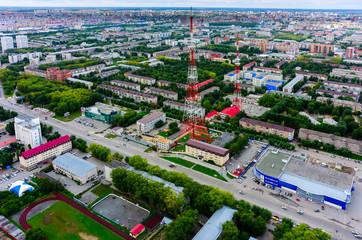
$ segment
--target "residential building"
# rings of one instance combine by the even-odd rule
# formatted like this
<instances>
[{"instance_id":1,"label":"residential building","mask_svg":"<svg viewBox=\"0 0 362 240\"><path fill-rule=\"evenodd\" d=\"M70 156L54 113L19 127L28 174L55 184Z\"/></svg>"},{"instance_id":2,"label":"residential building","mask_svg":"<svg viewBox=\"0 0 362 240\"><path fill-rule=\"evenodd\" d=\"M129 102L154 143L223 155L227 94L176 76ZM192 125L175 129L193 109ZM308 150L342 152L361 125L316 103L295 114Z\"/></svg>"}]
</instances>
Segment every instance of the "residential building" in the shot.
<instances>
[{"instance_id":1,"label":"residential building","mask_svg":"<svg viewBox=\"0 0 362 240\"><path fill-rule=\"evenodd\" d=\"M156 104L158 99L157 96L152 95L138 92L117 87L103 84L101 84L97 86L101 88L107 89L117 94L121 97L131 98L135 100L137 102L141 102L154 103Z\"/></svg>"},{"instance_id":2,"label":"residential building","mask_svg":"<svg viewBox=\"0 0 362 240\"><path fill-rule=\"evenodd\" d=\"M157 122L160 121L166 122L166 114L161 112L155 112L147 115L141 119L137 121L137 129L138 131L143 133L148 132L154 129Z\"/></svg>"},{"instance_id":3,"label":"residential building","mask_svg":"<svg viewBox=\"0 0 362 240\"><path fill-rule=\"evenodd\" d=\"M101 69L106 67L106 65L104 64L97 64L99 65L94 65L86 67L86 71L97 71Z\"/></svg>"},{"instance_id":4,"label":"residential building","mask_svg":"<svg viewBox=\"0 0 362 240\"><path fill-rule=\"evenodd\" d=\"M156 83L156 80L154 78L146 77L138 75L131 74L135 71L130 71L125 73L124 72L124 76L133 81L143 84L148 85L152 85Z\"/></svg>"},{"instance_id":5,"label":"residential building","mask_svg":"<svg viewBox=\"0 0 362 240\"><path fill-rule=\"evenodd\" d=\"M306 72L295 72L296 76L301 75L304 77L304 76L307 77L308 80L310 77L314 77L321 80L327 80L328 77L327 76L322 74L318 74Z\"/></svg>"},{"instance_id":6,"label":"residential building","mask_svg":"<svg viewBox=\"0 0 362 240\"><path fill-rule=\"evenodd\" d=\"M311 48L310 52L313 53L328 54L330 52L334 52L334 47L333 45L321 44L311 44Z\"/></svg>"},{"instance_id":7,"label":"residential building","mask_svg":"<svg viewBox=\"0 0 362 240\"><path fill-rule=\"evenodd\" d=\"M235 116L236 114L240 112L240 111L237 107L231 106L233 107L229 107L221 111L220 114L221 118L223 118L223 119L227 116L229 116L231 118Z\"/></svg>"},{"instance_id":8,"label":"residential building","mask_svg":"<svg viewBox=\"0 0 362 240\"><path fill-rule=\"evenodd\" d=\"M324 94L324 93L332 95L334 98L343 97L348 97L353 98L357 103L358 101L360 96L355 94L348 93L335 91L328 90L322 89L318 89L317 88L316 93L320 93Z\"/></svg>"},{"instance_id":9,"label":"residential building","mask_svg":"<svg viewBox=\"0 0 362 240\"><path fill-rule=\"evenodd\" d=\"M338 88L348 89L352 90L356 90L360 92L362 91L362 85L348 83L332 81L323 81L323 84L327 86L330 86Z\"/></svg>"},{"instance_id":10,"label":"residential building","mask_svg":"<svg viewBox=\"0 0 362 240\"><path fill-rule=\"evenodd\" d=\"M71 71L69 70L60 70L60 68L56 67L51 67L53 68L48 68L46 72L46 78L53 80L65 81L67 79L72 77Z\"/></svg>"},{"instance_id":11,"label":"residential building","mask_svg":"<svg viewBox=\"0 0 362 240\"><path fill-rule=\"evenodd\" d=\"M217 210L205 224L193 238L193 240L217 240L221 234L223 229L222 225L226 222L228 221L232 221L234 214L234 213L238 211L227 206L223 206L223 207Z\"/></svg>"},{"instance_id":12,"label":"residential building","mask_svg":"<svg viewBox=\"0 0 362 240\"><path fill-rule=\"evenodd\" d=\"M14 47L13 38L11 37L1 37L1 39L2 51L4 52L8 49L14 49Z\"/></svg>"},{"instance_id":13,"label":"residential building","mask_svg":"<svg viewBox=\"0 0 362 240\"><path fill-rule=\"evenodd\" d=\"M240 119L240 124L243 128L252 129L258 132L260 132L270 134L277 135L281 137L286 138L290 141L293 140L295 130L292 128L287 127L279 125L266 122L260 121L253 119L242 117L244 118Z\"/></svg>"},{"instance_id":14,"label":"residential building","mask_svg":"<svg viewBox=\"0 0 362 240\"><path fill-rule=\"evenodd\" d=\"M349 150L356 154L362 155L362 141L351 139L345 137L335 136L335 135L311 130L303 128L302 127L299 131L299 137L302 139L308 140L312 142L315 140L323 142L324 144L328 143L334 145L336 149L344 148Z\"/></svg>"},{"instance_id":15,"label":"residential building","mask_svg":"<svg viewBox=\"0 0 362 240\"><path fill-rule=\"evenodd\" d=\"M354 47L347 47L346 52L346 58L351 59L355 58L354 57Z\"/></svg>"},{"instance_id":16,"label":"residential building","mask_svg":"<svg viewBox=\"0 0 362 240\"><path fill-rule=\"evenodd\" d=\"M268 73L273 73L282 74L282 70L277 68L260 67L257 67L257 66L253 68L253 71L258 71Z\"/></svg>"},{"instance_id":17,"label":"residential building","mask_svg":"<svg viewBox=\"0 0 362 240\"><path fill-rule=\"evenodd\" d=\"M102 103L96 101L95 106L94 106L86 108L84 112L84 116L90 118L94 119L98 121L101 121L105 123L110 124L111 121L115 116L120 115L121 111L116 107Z\"/></svg>"},{"instance_id":18,"label":"residential building","mask_svg":"<svg viewBox=\"0 0 362 240\"><path fill-rule=\"evenodd\" d=\"M117 69L113 69L115 70L111 70L109 71L103 72L96 74L95 73L95 77L97 77L104 78L118 73L119 72L121 71Z\"/></svg>"},{"instance_id":19,"label":"residential building","mask_svg":"<svg viewBox=\"0 0 362 240\"><path fill-rule=\"evenodd\" d=\"M158 86L171 86L171 82L170 81L162 80L158 80L157 83Z\"/></svg>"},{"instance_id":20,"label":"residential building","mask_svg":"<svg viewBox=\"0 0 362 240\"><path fill-rule=\"evenodd\" d=\"M344 100L333 98L321 97L317 97L316 100L321 102L328 103L330 100L334 107L338 106L342 106L349 107L355 112L356 111L362 111L362 105L361 103Z\"/></svg>"},{"instance_id":21,"label":"residential building","mask_svg":"<svg viewBox=\"0 0 362 240\"><path fill-rule=\"evenodd\" d=\"M221 90L220 89L220 87L216 86L212 86L214 87L211 87L207 89L204 89L206 90L200 92L199 94L202 99L206 94L207 94L217 91Z\"/></svg>"},{"instance_id":22,"label":"residential building","mask_svg":"<svg viewBox=\"0 0 362 240\"><path fill-rule=\"evenodd\" d=\"M152 87L149 89L151 93L158 95L160 95L166 98L174 100L178 100L178 93L173 91L166 90L153 87Z\"/></svg>"},{"instance_id":23,"label":"residential building","mask_svg":"<svg viewBox=\"0 0 362 240\"><path fill-rule=\"evenodd\" d=\"M82 80L75 78L70 77L66 79L67 81L74 82L78 82L83 84L87 86L89 90L90 88L91 90L92 85L93 87L93 82L89 82L89 81Z\"/></svg>"},{"instance_id":24,"label":"residential building","mask_svg":"<svg viewBox=\"0 0 362 240\"><path fill-rule=\"evenodd\" d=\"M48 54L46 57L46 62L49 63L53 63L57 61L56 59L56 55L54 54Z\"/></svg>"},{"instance_id":25,"label":"residential building","mask_svg":"<svg viewBox=\"0 0 362 240\"><path fill-rule=\"evenodd\" d=\"M205 116L205 121L210 121L214 119L215 117L219 115L217 111L215 110Z\"/></svg>"},{"instance_id":26,"label":"residential building","mask_svg":"<svg viewBox=\"0 0 362 240\"><path fill-rule=\"evenodd\" d=\"M16 42L17 48L27 48L29 47L28 40L27 36L23 35L19 35L17 36L16 37Z\"/></svg>"},{"instance_id":27,"label":"residential building","mask_svg":"<svg viewBox=\"0 0 362 240\"><path fill-rule=\"evenodd\" d=\"M22 153L20 153L19 157L20 163L20 167L26 170L32 169L36 167L40 163L42 163L52 159L60 155L72 151L72 142L70 137L67 135L31 149Z\"/></svg>"},{"instance_id":28,"label":"residential building","mask_svg":"<svg viewBox=\"0 0 362 240\"><path fill-rule=\"evenodd\" d=\"M201 160L206 161L210 160L214 161L217 165L222 165L227 161L229 160L229 150L221 147L212 145L205 142L199 141L193 139L189 139L185 144L186 155L187 154L196 157Z\"/></svg>"},{"instance_id":29,"label":"residential building","mask_svg":"<svg viewBox=\"0 0 362 240\"><path fill-rule=\"evenodd\" d=\"M252 62L243 66L243 71L246 71L253 67L255 65L257 65L257 62Z\"/></svg>"},{"instance_id":30,"label":"residential building","mask_svg":"<svg viewBox=\"0 0 362 240\"><path fill-rule=\"evenodd\" d=\"M293 97L297 99L303 99L310 100L313 98L310 96L302 94L292 93L280 91L270 91L270 93L279 94L277 95L286 96Z\"/></svg>"},{"instance_id":31,"label":"residential building","mask_svg":"<svg viewBox=\"0 0 362 240\"><path fill-rule=\"evenodd\" d=\"M24 72L30 74L46 78L47 76L47 72L43 70L40 70L36 68L32 68L28 66L24 67Z\"/></svg>"},{"instance_id":32,"label":"residential building","mask_svg":"<svg viewBox=\"0 0 362 240\"><path fill-rule=\"evenodd\" d=\"M134 90L141 91L141 86L138 84L128 82L117 80L112 80L111 79L110 84L119 86L125 88Z\"/></svg>"},{"instance_id":33,"label":"residential building","mask_svg":"<svg viewBox=\"0 0 362 240\"><path fill-rule=\"evenodd\" d=\"M34 118L27 115L20 115L14 118L15 122L14 124L15 132L15 137L22 143L27 146L29 145L33 148L40 146L42 143L42 135L41 130L40 121L38 117Z\"/></svg>"},{"instance_id":34,"label":"residential building","mask_svg":"<svg viewBox=\"0 0 362 240\"><path fill-rule=\"evenodd\" d=\"M301 75L299 75L297 76L289 82L283 87L283 92L285 92L292 93L295 85L296 84L299 82L304 80L304 77Z\"/></svg>"},{"instance_id":35,"label":"residential building","mask_svg":"<svg viewBox=\"0 0 362 240\"><path fill-rule=\"evenodd\" d=\"M189 106L184 103L177 102L169 100L168 100L163 103L163 106L169 106L171 109L175 109L181 111L186 111L184 110L190 108ZM197 116L202 118L205 117L205 109L203 108L198 108L196 109L195 109Z\"/></svg>"},{"instance_id":36,"label":"residential building","mask_svg":"<svg viewBox=\"0 0 362 240\"><path fill-rule=\"evenodd\" d=\"M62 155L55 158L52 163L54 168L55 172L63 174L72 179L76 181L80 182L80 184L84 184L90 180L95 178L98 174L98 169L96 165L80 158L75 156L74 155L69 153L66 153Z\"/></svg>"},{"instance_id":37,"label":"residential building","mask_svg":"<svg viewBox=\"0 0 362 240\"><path fill-rule=\"evenodd\" d=\"M345 77L350 79L354 78L358 78L358 79L362 80L362 72L360 71L350 70L346 69L334 68L330 74L330 76Z\"/></svg>"}]
</instances>

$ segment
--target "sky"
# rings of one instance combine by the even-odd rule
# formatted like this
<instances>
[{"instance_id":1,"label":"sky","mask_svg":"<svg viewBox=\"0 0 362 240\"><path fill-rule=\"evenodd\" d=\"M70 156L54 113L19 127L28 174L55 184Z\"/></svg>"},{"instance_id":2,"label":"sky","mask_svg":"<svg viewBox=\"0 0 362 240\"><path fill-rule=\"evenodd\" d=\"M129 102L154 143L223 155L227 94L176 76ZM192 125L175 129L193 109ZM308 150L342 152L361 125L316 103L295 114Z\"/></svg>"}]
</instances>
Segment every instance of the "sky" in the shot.
<instances>
[{"instance_id":1,"label":"sky","mask_svg":"<svg viewBox=\"0 0 362 240\"><path fill-rule=\"evenodd\" d=\"M266 8L299 9L362 9L362 0L11 0L0 0L0 6L7 7L187 7L192 6L192 7L225 8Z\"/></svg>"}]
</instances>

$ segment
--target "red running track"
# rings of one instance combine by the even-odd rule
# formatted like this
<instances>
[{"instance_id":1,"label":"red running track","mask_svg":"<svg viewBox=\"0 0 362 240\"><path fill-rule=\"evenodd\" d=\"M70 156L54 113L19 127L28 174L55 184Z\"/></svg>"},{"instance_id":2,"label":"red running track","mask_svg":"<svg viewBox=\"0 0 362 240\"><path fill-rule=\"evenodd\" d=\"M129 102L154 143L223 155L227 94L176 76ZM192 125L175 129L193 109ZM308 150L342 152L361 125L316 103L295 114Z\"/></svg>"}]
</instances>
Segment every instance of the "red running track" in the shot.
<instances>
[{"instance_id":1,"label":"red running track","mask_svg":"<svg viewBox=\"0 0 362 240\"><path fill-rule=\"evenodd\" d=\"M109 222L98 216L81 206L59 193L55 193L55 197L53 197L41 200L27 207L21 215L19 221L20 225L26 230L33 228L28 224L26 219L29 212L35 207L42 203L53 200L57 200L62 201L66 203L84 214L110 230L126 240L134 240L136 239L132 237L113 225Z\"/></svg>"}]
</instances>

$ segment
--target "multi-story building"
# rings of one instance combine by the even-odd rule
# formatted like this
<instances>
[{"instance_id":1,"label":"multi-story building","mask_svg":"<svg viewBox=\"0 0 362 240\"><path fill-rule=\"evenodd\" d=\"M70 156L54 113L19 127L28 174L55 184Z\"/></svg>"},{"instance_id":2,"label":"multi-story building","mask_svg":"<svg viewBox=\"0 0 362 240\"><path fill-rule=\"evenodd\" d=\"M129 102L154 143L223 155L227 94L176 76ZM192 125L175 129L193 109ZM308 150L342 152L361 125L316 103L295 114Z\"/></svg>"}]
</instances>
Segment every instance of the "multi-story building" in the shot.
<instances>
[{"instance_id":1,"label":"multi-story building","mask_svg":"<svg viewBox=\"0 0 362 240\"><path fill-rule=\"evenodd\" d=\"M67 78L66 80L72 82L78 82L83 84L87 86L89 90L90 88L91 90L92 85L93 87L93 82L89 82L89 81L82 80L75 78L69 77L71 78Z\"/></svg>"},{"instance_id":2,"label":"multi-story building","mask_svg":"<svg viewBox=\"0 0 362 240\"><path fill-rule=\"evenodd\" d=\"M46 71L35 68L32 68L28 66L27 66L25 67L24 68L24 72L30 74L46 78L47 77L47 73Z\"/></svg>"},{"instance_id":3,"label":"multi-story building","mask_svg":"<svg viewBox=\"0 0 362 240\"><path fill-rule=\"evenodd\" d=\"M334 52L334 47L333 45L321 44L311 44L311 48L310 52L312 53L316 53L327 54L330 52Z\"/></svg>"},{"instance_id":4,"label":"multi-story building","mask_svg":"<svg viewBox=\"0 0 362 240\"><path fill-rule=\"evenodd\" d=\"M2 51L4 52L8 49L14 49L14 47L13 38L11 37L1 37L1 39Z\"/></svg>"},{"instance_id":5,"label":"multi-story building","mask_svg":"<svg viewBox=\"0 0 362 240\"><path fill-rule=\"evenodd\" d=\"M53 80L65 81L67 79L72 77L72 75L71 70L60 70L60 68L56 67L51 67L53 68L48 68L46 72L46 78Z\"/></svg>"},{"instance_id":6,"label":"multi-story building","mask_svg":"<svg viewBox=\"0 0 362 240\"><path fill-rule=\"evenodd\" d=\"M229 155L230 151L227 149L200 141L195 140L193 139L189 139L185 144L186 155L187 154L196 157L201 160L206 161L212 160L213 161L217 164L221 166L222 165L227 161L228 161L230 157Z\"/></svg>"},{"instance_id":7,"label":"multi-story building","mask_svg":"<svg viewBox=\"0 0 362 240\"><path fill-rule=\"evenodd\" d=\"M323 81L323 83L324 85L333 87L347 89L359 91L362 91L362 85L353 84L341 82L331 81Z\"/></svg>"},{"instance_id":8,"label":"multi-story building","mask_svg":"<svg viewBox=\"0 0 362 240\"><path fill-rule=\"evenodd\" d=\"M170 100L168 100L163 103L163 106L167 106L171 108L171 109L175 109L180 111L184 111L187 107L188 108L190 107L184 103L177 102ZM203 108L196 108L195 111L197 116L202 118L205 117L205 109Z\"/></svg>"},{"instance_id":9,"label":"multi-story building","mask_svg":"<svg viewBox=\"0 0 362 240\"><path fill-rule=\"evenodd\" d=\"M340 106L349 107L353 110L351 111L362 111L362 105L361 103L344 100L333 98L321 97L317 97L316 100L322 102L326 103L330 100L334 107L335 106Z\"/></svg>"},{"instance_id":10,"label":"multi-story building","mask_svg":"<svg viewBox=\"0 0 362 240\"><path fill-rule=\"evenodd\" d=\"M148 85L152 85L156 83L156 80L153 78L137 75L131 74L135 71L130 71L125 73L124 72L124 76L131 80L139 83Z\"/></svg>"},{"instance_id":11,"label":"multi-story building","mask_svg":"<svg viewBox=\"0 0 362 240\"><path fill-rule=\"evenodd\" d=\"M358 101L360 96L355 94L348 93L335 91L322 89L318 89L317 88L316 93L320 93L324 94L324 93L332 95L334 98L343 97L347 97L352 98L356 101Z\"/></svg>"},{"instance_id":12,"label":"multi-story building","mask_svg":"<svg viewBox=\"0 0 362 240\"><path fill-rule=\"evenodd\" d=\"M99 65L94 65L86 67L86 71L97 71L101 69L106 67L106 65L104 64L97 64Z\"/></svg>"},{"instance_id":13,"label":"multi-story building","mask_svg":"<svg viewBox=\"0 0 362 240\"><path fill-rule=\"evenodd\" d=\"M224 75L224 79L225 81L229 81L233 82L241 78L242 72L242 71L235 70L231 72Z\"/></svg>"},{"instance_id":14,"label":"multi-story building","mask_svg":"<svg viewBox=\"0 0 362 240\"><path fill-rule=\"evenodd\" d=\"M243 66L243 71L246 71L250 69L248 68L251 68L255 65L257 65L257 62L252 62L250 63L249 63Z\"/></svg>"},{"instance_id":15,"label":"multi-story building","mask_svg":"<svg viewBox=\"0 0 362 240\"><path fill-rule=\"evenodd\" d=\"M29 47L28 40L27 36L23 35L19 35L17 36L16 37L16 42L17 48L27 48Z\"/></svg>"},{"instance_id":16,"label":"multi-story building","mask_svg":"<svg viewBox=\"0 0 362 240\"><path fill-rule=\"evenodd\" d=\"M301 75L299 75L297 76L289 82L283 87L283 92L285 92L292 93L295 85L296 84L299 82L304 80L304 77Z\"/></svg>"},{"instance_id":17,"label":"multi-story building","mask_svg":"<svg viewBox=\"0 0 362 240\"><path fill-rule=\"evenodd\" d=\"M107 89L117 94L121 97L131 98L138 102L157 103L158 99L157 96L152 95L139 92L121 88L113 86L102 84L101 84L97 86L104 89Z\"/></svg>"},{"instance_id":18,"label":"multi-story building","mask_svg":"<svg viewBox=\"0 0 362 240\"><path fill-rule=\"evenodd\" d=\"M95 178L98 174L98 170L97 165L94 164L75 156L74 155L69 153L66 153L62 155L55 158L52 163L54 168L55 172L63 174L67 176L67 177L80 182L80 184L84 184L90 180Z\"/></svg>"},{"instance_id":19,"label":"multi-story building","mask_svg":"<svg viewBox=\"0 0 362 240\"><path fill-rule=\"evenodd\" d=\"M355 58L354 57L354 47L347 47L346 52L346 58L351 59Z\"/></svg>"},{"instance_id":20,"label":"multi-story building","mask_svg":"<svg viewBox=\"0 0 362 240\"><path fill-rule=\"evenodd\" d=\"M25 146L29 145L33 148L41 145L42 143L42 135L41 130L40 121L38 117L34 118L27 115L20 115L14 118L15 121L14 126L16 139L20 140Z\"/></svg>"},{"instance_id":21,"label":"multi-story building","mask_svg":"<svg viewBox=\"0 0 362 240\"><path fill-rule=\"evenodd\" d=\"M148 132L154 129L157 122L160 121L166 122L166 114L161 112L155 112L147 115L141 119L137 121L137 130L143 133Z\"/></svg>"},{"instance_id":22,"label":"multi-story building","mask_svg":"<svg viewBox=\"0 0 362 240\"><path fill-rule=\"evenodd\" d=\"M166 98L174 100L178 100L178 93L173 91L166 90L152 87L151 89L150 87L150 92L157 95L160 95Z\"/></svg>"},{"instance_id":23,"label":"multi-story building","mask_svg":"<svg viewBox=\"0 0 362 240\"><path fill-rule=\"evenodd\" d=\"M115 70L111 70L109 71L103 72L96 74L95 73L95 77L97 77L104 78L115 74L121 71L117 69L113 69Z\"/></svg>"},{"instance_id":24,"label":"multi-story building","mask_svg":"<svg viewBox=\"0 0 362 240\"><path fill-rule=\"evenodd\" d=\"M362 141L351 139L344 137L336 136L332 134L329 134L311 130L303 128L302 127L299 131L299 137L302 139L308 140L312 142L315 140L323 142L324 144L328 143L334 145L336 149L344 148L349 150L356 154L362 154Z\"/></svg>"},{"instance_id":25,"label":"multi-story building","mask_svg":"<svg viewBox=\"0 0 362 240\"><path fill-rule=\"evenodd\" d=\"M328 77L326 75L320 74L311 73L305 72L295 72L296 76L301 75L304 77L304 76L307 77L308 80L310 77L316 77L318 79L323 80L327 80Z\"/></svg>"},{"instance_id":26,"label":"multi-story building","mask_svg":"<svg viewBox=\"0 0 362 240\"><path fill-rule=\"evenodd\" d=\"M110 84L119 86L125 88L134 90L141 91L141 86L138 84L128 82L117 80L112 80L111 79Z\"/></svg>"},{"instance_id":27,"label":"multi-story building","mask_svg":"<svg viewBox=\"0 0 362 240\"><path fill-rule=\"evenodd\" d=\"M47 78L52 80L56 80L57 78L57 74L60 70L60 68L58 67L51 67L53 68L49 68L46 70Z\"/></svg>"},{"instance_id":28,"label":"multi-story building","mask_svg":"<svg viewBox=\"0 0 362 240\"><path fill-rule=\"evenodd\" d=\"M20 154L19 157L20 163L20 167L27 170L35 168L40 163L42 163L52 159L60 155L72 151L72 142L70 137L67 135L31 149Z\"/></svg>"},{"instance_id":29,"label":"multi-story building","mask_svg":"<svg viewBox=\"0 0 362 240\"><path fill-rule=\"evenodd\" d=\"M56 55L54 54L49 54L45 57L47 58L45 59L47 63L52 63L58 61L56 59Z\"/></svg>"},{"instance_id":30,"label":"multi-story building","mask_svg":"<svg viewBox=\"0 0 362 240\"><path fill-rule=\"evenodd\" d=\"M258 71L268 73L274 73L281 74L282 72L283 71L277 68L260 67L257 67L257 66L253 68L253 71Z\"/></svg>"},{"instance_id":31,"label":"multi-story building","mask_svg":"<svg viewBox=\"0 0 362 240\"><path fill-rule=\"evenodd\" d=\"M254 119L247 118L243 117L245 118L240 119L240 124L243 128L252 129L258 132L261 132L269 134L277 135L281 137L286 138L290 141L293 140L295 129L291 128L270 123L256 120Z\"/></svg>"},{"instance_id":32,"label":"multi-story building","mask_svg":"<svg viewBox=\"0 0 362 240\"><path fill-rule=\"evenodd\" d=\"M26 58L28 58L31 62L31 60L35 60L35 59L39 61L39 59L42 55L42 53L40 52L35 52L31 53L25 53L19 54L13 53L8 55L9 62L12 63L16 63L25 59Z\"/></svg>"},{"instance_id":33,"label":"multi-story building","mask_svg":"<svg viewBox=\"0 0 362 240\"><path fill-rule=\"evenodd\" d=\"M330 76L345 77L350 79L355 78L362 79L362 72L360 71L350 70L346 69L334 68L330 74Z\"/></svg>"},{"instance_id":34,"label":"multi-story building","mask_svg":"<svg viewBox=\"0 0 362 240\"><path fill-rule=\"evenodd\" d=\"M302 99L311 100L312 98L313 97L304 94L292 93L281 91L270 91L270 93L277 94L283 96L293 97L297 99Z\"/></svg>"},{"instance_id":35,"label":"multi-story building","mask_svg":"<svg viewBox=\"0 0 362 240\"><path fill-rule=\"evenodd\" d=\"M158 80L157 83L158 86L171 86L171 82L170 81L162 80Z\"/></svg>"}]
</instances>

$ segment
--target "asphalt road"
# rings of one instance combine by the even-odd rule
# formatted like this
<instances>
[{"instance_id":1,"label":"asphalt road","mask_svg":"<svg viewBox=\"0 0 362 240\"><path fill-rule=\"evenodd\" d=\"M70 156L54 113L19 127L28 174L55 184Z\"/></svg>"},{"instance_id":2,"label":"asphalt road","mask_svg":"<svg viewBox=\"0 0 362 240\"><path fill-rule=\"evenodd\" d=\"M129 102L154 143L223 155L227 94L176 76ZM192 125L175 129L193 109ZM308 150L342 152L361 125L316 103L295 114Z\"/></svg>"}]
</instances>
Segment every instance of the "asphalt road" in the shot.
<instances>
[{"instance_id":1,"label":"asphalt road","mask_svg":"<svg viewBox=\"0 0 362 240\"><path fill-rule=\"evenodd\" d=\"M228 183L224 182L182 166L179 166L171 170L185 173L199 183L204 184L211 185L220 189L231 192L237 199L241 199L268 209L275 215L292 219L295 223L305 223L314 228L322 228L333 236L334 239L353 239L351 232L353 229L344 225L342 217L341 210L332 209L327 217L323 214L305 211L304 215L299 215L296 210L291 208L287 210L282 209L283 204L278 200L258 191L247 191L245 195L238 194L240 190L245 190L242 185L232 181ZM117 140L104 138L87 132L82 129L77 127L70 123L62 122L56 119L49 117L45 120L45 115L27 109L23 106L12 104L7 100L0 100L0 104L6 108L16 111L20 114L25 114L36 117L40 117L41 121L48 125L53 125L54 131L58 131L63 135L74 135L83 139L89 144L94 142L110 148L112 152L118 152L125 156L141 155L142 157L147 158L150 164L159 165L160 168L169 170L169 162L160 158L154 153L150 154L144 152L146 147L133 142L125 142ZM359 232L362 232L362 226L359 222L354 229ZM338 219L341 223L331 220L332 218ZM126 147L122 145L126 143Z\"/></svg>"}]
</instances>

